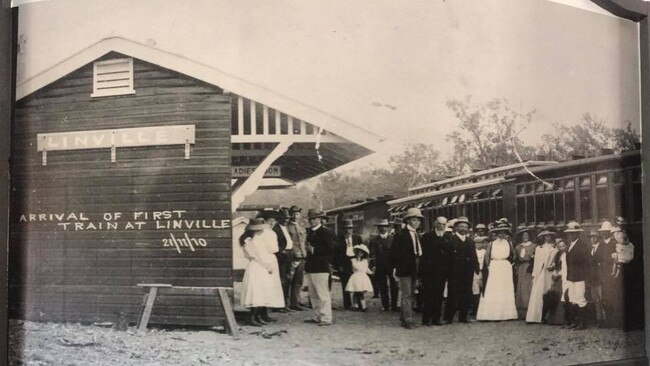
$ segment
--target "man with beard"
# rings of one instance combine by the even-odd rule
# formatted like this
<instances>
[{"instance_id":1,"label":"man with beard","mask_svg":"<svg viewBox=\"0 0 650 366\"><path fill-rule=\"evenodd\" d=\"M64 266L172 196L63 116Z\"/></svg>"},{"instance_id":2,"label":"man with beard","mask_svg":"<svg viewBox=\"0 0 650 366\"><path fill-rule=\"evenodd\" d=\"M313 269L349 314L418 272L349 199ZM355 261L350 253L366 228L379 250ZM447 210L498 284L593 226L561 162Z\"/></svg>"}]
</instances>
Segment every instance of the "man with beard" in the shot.
<instances>
[{"instance_id":1,"label":"man with beard","mask_svg":"<svg viewBox=\"0 0 650 366\"><path fill-rule=\"evenodd\" d=\"M343 228L345 231L343 235L339 238L338 243L335 249L333 261L338 272L342 289L344 310L350 310L352 306L351 298L351 294L345 290L348 281L353 272L351 260L355 257L355 255L353 247L360 244L363 244L362 238L358 235L354 235L354 225L352 220L345 220Z\"/></svg>"},{"instance_id":2,"label":"man with beard","mask_svg":"<svg viewBox=\"0 0 650 366\"><path fill-rule=\"evenodd\" d=\"M417 284L416 281L419 270L419 261L422 254L422 247L417 229L419 228L424 217L418 208L410 208L405 215L406 226L395 235L391 252L391 257L394 270L394 276L398 278L402 295L401 308L401 325L407 329L411 329L415 328L413 321L413 310L412 305L413 291Z\"/></svg>"},{"instance_id":3,"label":"man with beard","mask_svg":"<svg viewBox=\"0 0 650 366\"><path fill-rule=\"evenodd\" d=\"M434 325L438 326L443 324L440 321L444 290L448 275L451 256L451 247L449 237L445 232L447 221L445 217L440 216L436 220L434 230L423 235L422 240L422 256L420 260L420 275L422 291L423 308L422 321L422 325L427 326Z\"/></svg>"},{"instance_id":4,"label":"man with beard","mask_svg":"<svg viewBox=\"0 0 650 366\"><path fill-rule=\"evenodd\" d=\"M472 297L472 287L474 274L479 274L479 265L473 240L468 236L469 222L466 217L460 217L454 221L454 233L450 235L451 255L448 283L447 304L444 317L447 324L451 324L457 311L459 314L459 322L464 323L468 323L468 312Z\"/></svg>"},{"instance_id":5,"label":"man with beard","mask_svg":"<svg viewBox=\"0 0 650 366\"><path fill-rule=\"evenodd\" d=\"M397 299L398 291L397 284L392 274L392 269L391 265L390 254L393 238L388 232L390 225L387 219L383 219L376 223L379 234L370 240L370 251L371 261L375 266L375 281L378 287L377 291L380 295L382 304L383 311L397 310Z\"/></svg>"}]
</instances>

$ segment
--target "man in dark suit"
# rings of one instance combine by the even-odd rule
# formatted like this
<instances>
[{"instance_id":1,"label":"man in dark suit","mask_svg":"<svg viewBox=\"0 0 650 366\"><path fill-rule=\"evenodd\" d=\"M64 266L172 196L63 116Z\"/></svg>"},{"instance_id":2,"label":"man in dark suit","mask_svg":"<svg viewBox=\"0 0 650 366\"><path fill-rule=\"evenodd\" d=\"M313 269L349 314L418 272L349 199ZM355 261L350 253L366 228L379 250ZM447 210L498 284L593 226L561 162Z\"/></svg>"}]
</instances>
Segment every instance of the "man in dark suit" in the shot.
<instances>
[{"instance_id":1,"label":"man in dark suit","mask_svg":"<svg viewBox=\"0 0 650 366\"><path fill-rule=\"evenodd\" d=\"M444 316L446 324L452 323L456 312L459 312L459 321L463 323L468 323L468 312L472 297L472 288L474 273L479 274L479 265L475 248L475 244L468 234L469 226L469 220L465 217L460 217L454 221L454 233L450 235L451 256L448 282L447 289L447 303Z\"/></svg>"},{"instance_id":2,"label":"man in dark suit","mask_svg":"<svg viewBox=\"0 0 650 366\"><path fill-rule=\"evenodd\" d=\"M422 256L420 260L420 275L423 305L422 324L426 326L435 325L442 325L440 320L445 284L448 277L452 250L449 235L444 232L448 221L445 217L437 217L435 224L435 229L423 235L422 240Z\"/></svg>"},{"instance_id":3,"label":"man in dark suit","mask_svg":"<svg viewBox=\"0 0 650 366\"><path fill-rule=\"evenodd\" d=\"M314 323L324 326L332 325L332 318L331 295L328 284L330 272L330 265L332 258L334 243L334 234L330 229L323 227L321 219L326 216L318 210L310 209L308 212L308 219L311 227L307 231L307 253L305 267L305 276L308 288L310 300L314 311L314 318L304 321L310 323Z\"/></svg>"},{"instance_id":4,"label":"man in dark suit","mask_svg":"<svg viewBox=\"0 0 650 366\"><path fill-rule=\"evenodd\" d=\"M284 208L278 211L277 216L278 223L273 228L274 232L277 234L279 250L276 254L278 260L280 277L286 304L284 311L285 312L289 311L292 265L294 257L294 246L296 245L293 240L288 229L288 223L291 216L288 209Z\"/></svg>"},{"instance_id":5,"label":"man in dark suit","mask_svg":"<svg viewBox=\"0 0 650 366\"><path fill-rule=\"evenodd\" d=\"M419 235L417 231L424 217L418 208L410 208L405 215L406 226L395 234L391 251L392 264L394 268L394 276L398 278L402 295L401 308L401 322L402 326L408 329L416 328L413 322L413 316L412 299L418 273L419 260L422 255L422 248Z\"/></svg>"},{"instance_id":6,"label":"man in dark suit","mask_svg":"<svg viewBox=\"0 0 650 366\"><path fill-rule=\"evenodd\" d=\"M606 244L604 244L603 240L598 231L594 230L591 230L589 237L591 243L589 261L589 274L586 283L586 289L589 296L589 301L593 309L595 317L596 325L601 328L604 325L605 315L604 305L602 301L602 285L601 274L607 266L605 254L611 255L611 251L607 251Z\"/></svg>"},{"instance_id":7,"label":"man in dark suit","mask_svg":"<svg viewBox=\"0 0 650 366\"><path fill-rule=\"evenodd\" d=\"M334 253L334 257L333 262L337 269L339 276L342 289L343 301L344 309L350 310L352 305L351 298L351 294L345 290L349 279L351 277L353 270L351 261L355 256L353 248L355 246L363 243L362 238L358 235L354 234L354 225L352 220L345 220L343 226L344 234L339 237Z\"/></svg>"},{"instance_id":8,"label":"man in dark suit","mask_svg":"<svg viewBox=\"0 0 650 366\"><path fill-rule=\"evenodd\" d=\"M571 321L570 328L581 330L586 328L586 310L587 302L585 297L586 289L586 284L589 274L590 246L579 237L583 230L578 222L572 221L567 224L567 229L563 231L567 237L568 247L566 257L566 262L568 295L570 304L570 317Z\"/></svg>"},{"instance_id":9,"label":"man in dark suit","mask_svg":"<svg viewBox=\"0 0 650 366\"><path fill-rule=\"evenodd\" d=\"M380 294L383 311L397 310L397 299L398 291L397 284L392 274L392 268L390 254L393 238L388 232L390 225L387 219L383 219L375 224L379 233L370 240L370 257L375 269L375 282L377 287L376 291Z\"/></svg>"}]
</instances>

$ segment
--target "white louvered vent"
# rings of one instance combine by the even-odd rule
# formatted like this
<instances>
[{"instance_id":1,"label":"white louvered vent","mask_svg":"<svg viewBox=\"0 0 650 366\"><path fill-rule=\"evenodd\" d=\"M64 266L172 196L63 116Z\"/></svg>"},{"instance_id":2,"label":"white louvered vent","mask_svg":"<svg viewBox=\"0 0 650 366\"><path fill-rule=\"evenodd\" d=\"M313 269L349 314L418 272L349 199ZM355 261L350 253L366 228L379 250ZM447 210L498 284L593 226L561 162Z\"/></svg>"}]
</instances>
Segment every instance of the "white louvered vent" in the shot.
<instances>
[{"instance_id":1,"label":"white louvered vent","mask_svg":"<svg viewBox=\"0 0 650 366\"><path fill-rule=\"evenodd\" d=\"M135 94L133 79L133 58L127 58L123 59L116 59L94 62L93 85L93 92L90 97L98 97L131 94Z\"/></svg>"}]
</instances>

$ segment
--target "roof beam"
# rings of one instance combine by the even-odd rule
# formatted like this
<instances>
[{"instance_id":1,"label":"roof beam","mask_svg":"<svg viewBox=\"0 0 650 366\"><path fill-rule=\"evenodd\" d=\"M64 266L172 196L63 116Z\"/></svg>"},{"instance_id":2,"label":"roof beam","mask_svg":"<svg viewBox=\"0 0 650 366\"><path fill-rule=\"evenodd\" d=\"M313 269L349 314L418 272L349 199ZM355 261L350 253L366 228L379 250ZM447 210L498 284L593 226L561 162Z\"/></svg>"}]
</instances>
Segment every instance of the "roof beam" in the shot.
<instances>
[{"instance_id":1,"label":"roof beam","mask_svg":"<svg viewBox=\"0 0 650 366\"><path fill-rule=\"evenodd\" d=\"M280 143L284 142L297 143L316 143L318 139L322 143L350 143L346 140L333 134L320 135L320 140L317 135L277 134L271 134L267 135L231 135L231 143Z\"/></svg>"}]
</instances>

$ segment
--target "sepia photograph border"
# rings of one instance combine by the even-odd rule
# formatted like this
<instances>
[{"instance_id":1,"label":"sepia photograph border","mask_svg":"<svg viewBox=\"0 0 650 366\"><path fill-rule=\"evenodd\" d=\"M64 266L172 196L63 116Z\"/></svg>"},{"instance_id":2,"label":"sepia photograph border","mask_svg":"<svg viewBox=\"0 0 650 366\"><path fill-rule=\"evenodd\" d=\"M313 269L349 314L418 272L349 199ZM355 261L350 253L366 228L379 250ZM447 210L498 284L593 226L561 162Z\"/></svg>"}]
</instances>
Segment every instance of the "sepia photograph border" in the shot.
<instances>
[{"instance_id":1,"label":"sepia photograph border","mask_svg":"<svg viewBox=\"0 0 650 366\"><path fill-rule=\"evenodd\" d=\"M0 302L5 307L0 313L0 364L8 364L7 304L7 289L8 285L7 268L7 254L9 242L9 188L10 130L14 107L18 9L11 6L11 0L0 0L0 196L0 240L1 244L0 261L2 269L0 273ZM617 16L639 23L639 33L641 118L642 132L642 166L644 178L650 169L650 157L647 153L650 149L650 22L648 18L650 2L641 0L591 0L596 4ZM645 316L645 357L632 359L611 361L597 364L602 365L624 364L629 365L648 365L647 355L650 349L650 317ZM642 189L643 195L643 232L650 232L650 186L645 184ZM645 297L644 302L646 314L650 314L650 266L646 265L644 270L645 288ZM645 250L644 255L644 263L650 263L650 250Z\"/></svg>"}]
</instances>

